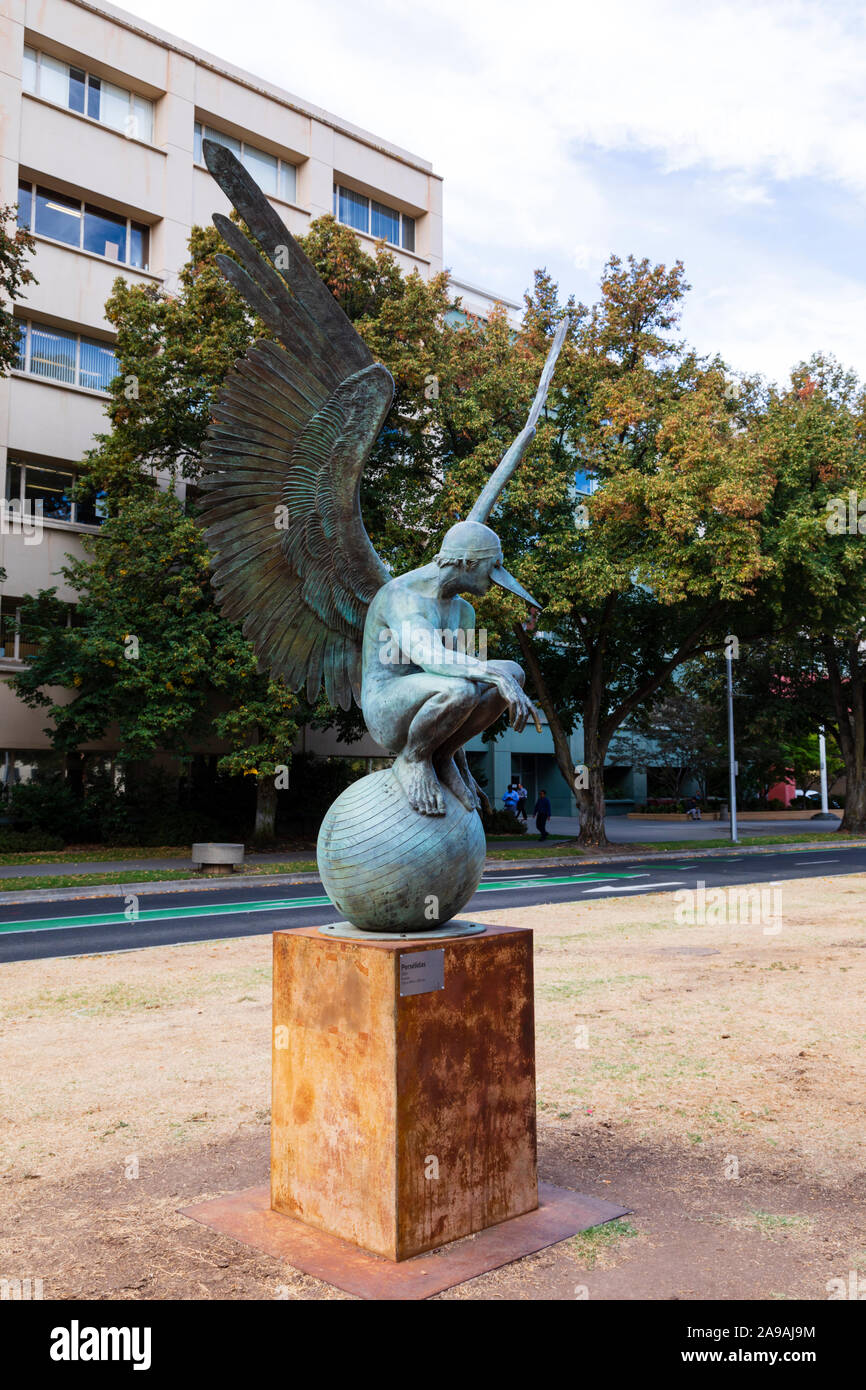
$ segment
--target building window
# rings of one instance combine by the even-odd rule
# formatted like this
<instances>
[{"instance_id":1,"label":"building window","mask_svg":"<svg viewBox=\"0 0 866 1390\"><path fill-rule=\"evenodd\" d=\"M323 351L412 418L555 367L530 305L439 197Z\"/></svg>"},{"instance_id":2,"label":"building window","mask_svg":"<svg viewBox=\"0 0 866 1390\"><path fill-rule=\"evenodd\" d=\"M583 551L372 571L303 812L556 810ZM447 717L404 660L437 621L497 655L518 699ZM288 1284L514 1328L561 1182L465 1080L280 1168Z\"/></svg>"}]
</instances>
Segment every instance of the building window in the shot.
<instances>
[{"instance_id":1,"label":"building window","mask_svg":"<svg viewBox=\"0 0 866 1390\"><path fill-rule=\"evenodd\" d=\"M24 662L36 654L38 648L37 633L25 624L22 611L26 597L1 594L0 599L0 660ZM23 781L29 781L30 777L10 776L12 772L10 753L5 750L0 754L0 791L8 791L11 784ZM68 628L76 624L75 605L68 604L62 625ZM52 752L34 755L50 764L58 756Z\"/></svg>"},{"instance_id":2,"label":"building window","mask_svg":"<svg viewBox=\"0 0 866 1390\"><path fill-rule=\"evenodd\" d=\"M377 239L383 239L389 244L414 253L415 247L415 219L352 190L334 185L334 214L338 221Z\"/></svg>"},{"instance_id":3,"label":"building window","mask_svg":"<svg viewBox=\"0 0 866 1390\"><path fill-rule=\"evenodd\" d=\"M151 142L153 137L153 102L44 53L24 47L23 82L24 90L103 124L131 138Z\"/></svg>"},{"instance_id":4,"label":"building window","mask_svg":"<svg viewBox=\"0 0 866 1390\"><path fill-rule=\"evenodd\" d=\"M592 495L597 489L599 485L598 476L586 470L578 470L575 474L575 488L576 492L582 495Z\"/></svg>"},{"instance_id":5,"label":"building window","mask_svg":"<svg viewBox=\"0 0 866 1390\"><path fill-rule=\"evenodd\" d=\"M37 464L9 459L6 473L6 500L8 508L28 517L41 515L44 519L66 521L81 525L100 526L104 518L104 492L85 500L75 499L73 495L77 474L65 464Z\"/></svg>"},{"instance_id":6,"label":"building window","mask_svg":"<svg viewBox=\"0 0 866 1390\"><path fill-rule=\"evenodd\" d=\"M16 366L18 370L32 375L83 387L96 391L107 392L111 381L118 371L118 362L113 348L103 342L90 339L78 334L49 327L40 323L21 320L19 324L19 345Z\"/></svg>"},{"instance_id":7,"label":"building window","mask_svg":"<svg viewBox=\"0 0 866 1390\"><path fill-rule=\"evenodd\" d=\"M22 630L21 615L21 607L24 602L23 598L10 596L3 594L0 598L0 659L18 661L35 653L35 646L26 641L27 634Z\"/></svg>"},{"instance_id":8,"label":"building window","mask_svg":"<svg viewBox=\"0 0 866 1390\"><path fill-rule=\"evenodd\" d=\"M18 226L42 236L138 268L147 269L149 229L144 225L125 218L94 205L27 182L20 182L18 193Z\"/></svg>"},{"instance_id":9,"label":"building window","mask_svg":"<svg viewBox=\"0 0 866 1390\"><path fill-rule=\"evenodd\" d=\"M241 162L259 186L267 195L277 197L288 202L295 202L297 194L297 171L295 165L232 136L220 132L199 122L194 123L194 159L197 164L203 164L202 139L206 138L231 150Z\"/></svg>"}]
</instances>

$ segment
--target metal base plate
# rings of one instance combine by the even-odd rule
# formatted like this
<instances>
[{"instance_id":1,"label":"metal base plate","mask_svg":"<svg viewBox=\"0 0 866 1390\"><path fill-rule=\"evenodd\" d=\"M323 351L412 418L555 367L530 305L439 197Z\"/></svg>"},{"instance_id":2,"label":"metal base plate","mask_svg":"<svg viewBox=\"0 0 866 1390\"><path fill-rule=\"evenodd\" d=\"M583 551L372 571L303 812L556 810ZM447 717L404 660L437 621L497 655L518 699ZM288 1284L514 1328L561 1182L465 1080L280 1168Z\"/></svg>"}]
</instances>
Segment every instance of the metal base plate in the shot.
<instances>
[{"instance_id":1,"label":"metal base plate","mask_svg":"<svg viewBox=\"0 0 866 1390\"><path fill-rule=\"evenodd\" d=\"M317 1230L296 1219L271 1210L268 1187L253 1188L181 1209L180 1214L278 1259L284 1259L296 1269L363 1299L416 1301L424 1299L563 1240L579 1232L623 1216L631 1209L540 1181L538 1209L399 1264L370 1253L335 1236Z\"/></svg>"},{"instance_id":2,"label":"metal base plate","mask_svg":"<svg viewBox=\"0 0 866 1390\"><path fill-rule=\"evenodd\" d=\"M428 930L402 933L398 932L377 932L361 929L348 922L340 922L326 925L318 928L320 934L349 940L364 941L376 940L383 941L401 941L406 940L422 942L483 934L487 928L483 925L462 919L455 919L443 926Z\"/></svg>"}]
</instances>

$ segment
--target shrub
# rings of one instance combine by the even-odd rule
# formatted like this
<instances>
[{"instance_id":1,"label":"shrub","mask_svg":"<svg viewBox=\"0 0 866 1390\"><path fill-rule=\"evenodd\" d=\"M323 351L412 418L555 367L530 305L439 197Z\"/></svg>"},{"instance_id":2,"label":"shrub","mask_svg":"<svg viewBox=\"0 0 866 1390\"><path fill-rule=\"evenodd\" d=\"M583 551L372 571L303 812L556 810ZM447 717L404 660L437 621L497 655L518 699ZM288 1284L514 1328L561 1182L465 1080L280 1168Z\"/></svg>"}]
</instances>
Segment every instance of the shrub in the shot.
<instances>
[{"instance_id":1,"label":"shrub","mask_svg":"<svg viewBox=\"0 0 866 1390\"><path fill-rule=\"evenodd\" d=\"M341 757L323 757L312 754L294 754L291 761L289 788L278 794L277 824L297 837L315 837L325 813L333 802L354 781L366 774L366 760Z\"/></svg>"},{"instance_id":2,"label":"shrub","mask_svg":"<svg viewBox=\"0 0 866 1390\"><path fill-rule=\"evenodd\" d=\"M483 813L482 818L485 831L488 835L524 835L527 829L525 822L519 819L508 809L493 808L489 813Z\"/></svg>"},{"instance_id":3,"label":"shrub","mask_svg":"<svg viewBox=\"0 0 866 1390\"><path fill-rule=\"evenodd\" d=\"M51 835L43 831L37 830L21 831L0 829L0 853L20 853L62 850L63 841L60 837Z\"/></svg>"},{"instance_id":4,"label":"shrub","mask_svg":"<svg viewBox=\"0 0 866 1390\"><path fill-rule=\"evenodd\" d=\"M238 779L213 778L205 787L193 787L163 769L150 767L131 772L124 786L117 786L109 776L95 777L88 785L84 795L77 794L61 776L15 787L9 805L9 820L13 831L31 835L38 831L56 842L44 847L53 849L65 843L103 843L107 845L143 845L189 844L196 840L242 839L244 827L252 817L252 787L237 786Z\"/></svg>"},{"instance_id":5,"label":"shrub","mask_svg":"<svg viewBox=\"0 0 866 1390\"><path fill-rule=\"evenodd\" d=\"M14 831L31 832L38 831L62 842L85 842L94 839L98 832L98 823L90 808L71 788L62 777L57 776L16 786L12 791L9 806L9 820Z\"/></svg>"}]
</instances>

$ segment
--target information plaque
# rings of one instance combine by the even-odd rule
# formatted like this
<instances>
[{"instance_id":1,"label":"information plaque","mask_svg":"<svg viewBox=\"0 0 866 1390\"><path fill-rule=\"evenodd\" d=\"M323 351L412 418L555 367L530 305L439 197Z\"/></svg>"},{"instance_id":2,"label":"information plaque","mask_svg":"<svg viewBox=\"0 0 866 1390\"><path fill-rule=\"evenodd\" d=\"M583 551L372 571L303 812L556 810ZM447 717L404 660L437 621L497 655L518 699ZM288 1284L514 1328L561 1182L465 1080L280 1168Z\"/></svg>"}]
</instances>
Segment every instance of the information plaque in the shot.
<instances>
[{"instance_id":1,"label":"information plaque","mask_svg":"<svg viewBox=\"0 0 866 1390\"><path fill-rule=\"evenodd\" d=\"M435 949L401 954L399 960L399 991L401 996L415 995L444 989L444 949Z\"/></svg>"}]
</instances>

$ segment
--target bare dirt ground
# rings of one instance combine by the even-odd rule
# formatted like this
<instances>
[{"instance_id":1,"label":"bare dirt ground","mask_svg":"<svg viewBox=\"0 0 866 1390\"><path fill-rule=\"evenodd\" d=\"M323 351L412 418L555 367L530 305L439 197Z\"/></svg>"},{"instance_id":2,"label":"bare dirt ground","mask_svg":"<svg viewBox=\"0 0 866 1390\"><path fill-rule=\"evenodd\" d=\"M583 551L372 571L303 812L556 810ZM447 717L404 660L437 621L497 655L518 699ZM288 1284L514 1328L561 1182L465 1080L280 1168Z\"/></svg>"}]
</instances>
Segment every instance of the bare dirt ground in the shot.
<instances>
[{"instance_id":1,"label":"bare dirt ground","mask_svg":"<svg viewBox=\"0 0 866 1390\"><path fill-rule=\"evenodd\" d=\"M568 1241L441 1295L445 1299L826 1299L828 1280L866 1273L866 1168L863 1131L866 1082L866 875L783 883L781 924L678 924L675 894L493 912L484 919L535 929L540 1173L547 1180L620 1202L633 1212L614 1226ZM270 936L7 966L0 977L0 1278L43 1278L44 1297L104 1299L342 1299L347 1295L177 1215L177 1207L268 1181Z\"/></svg>"}]
</instances>

